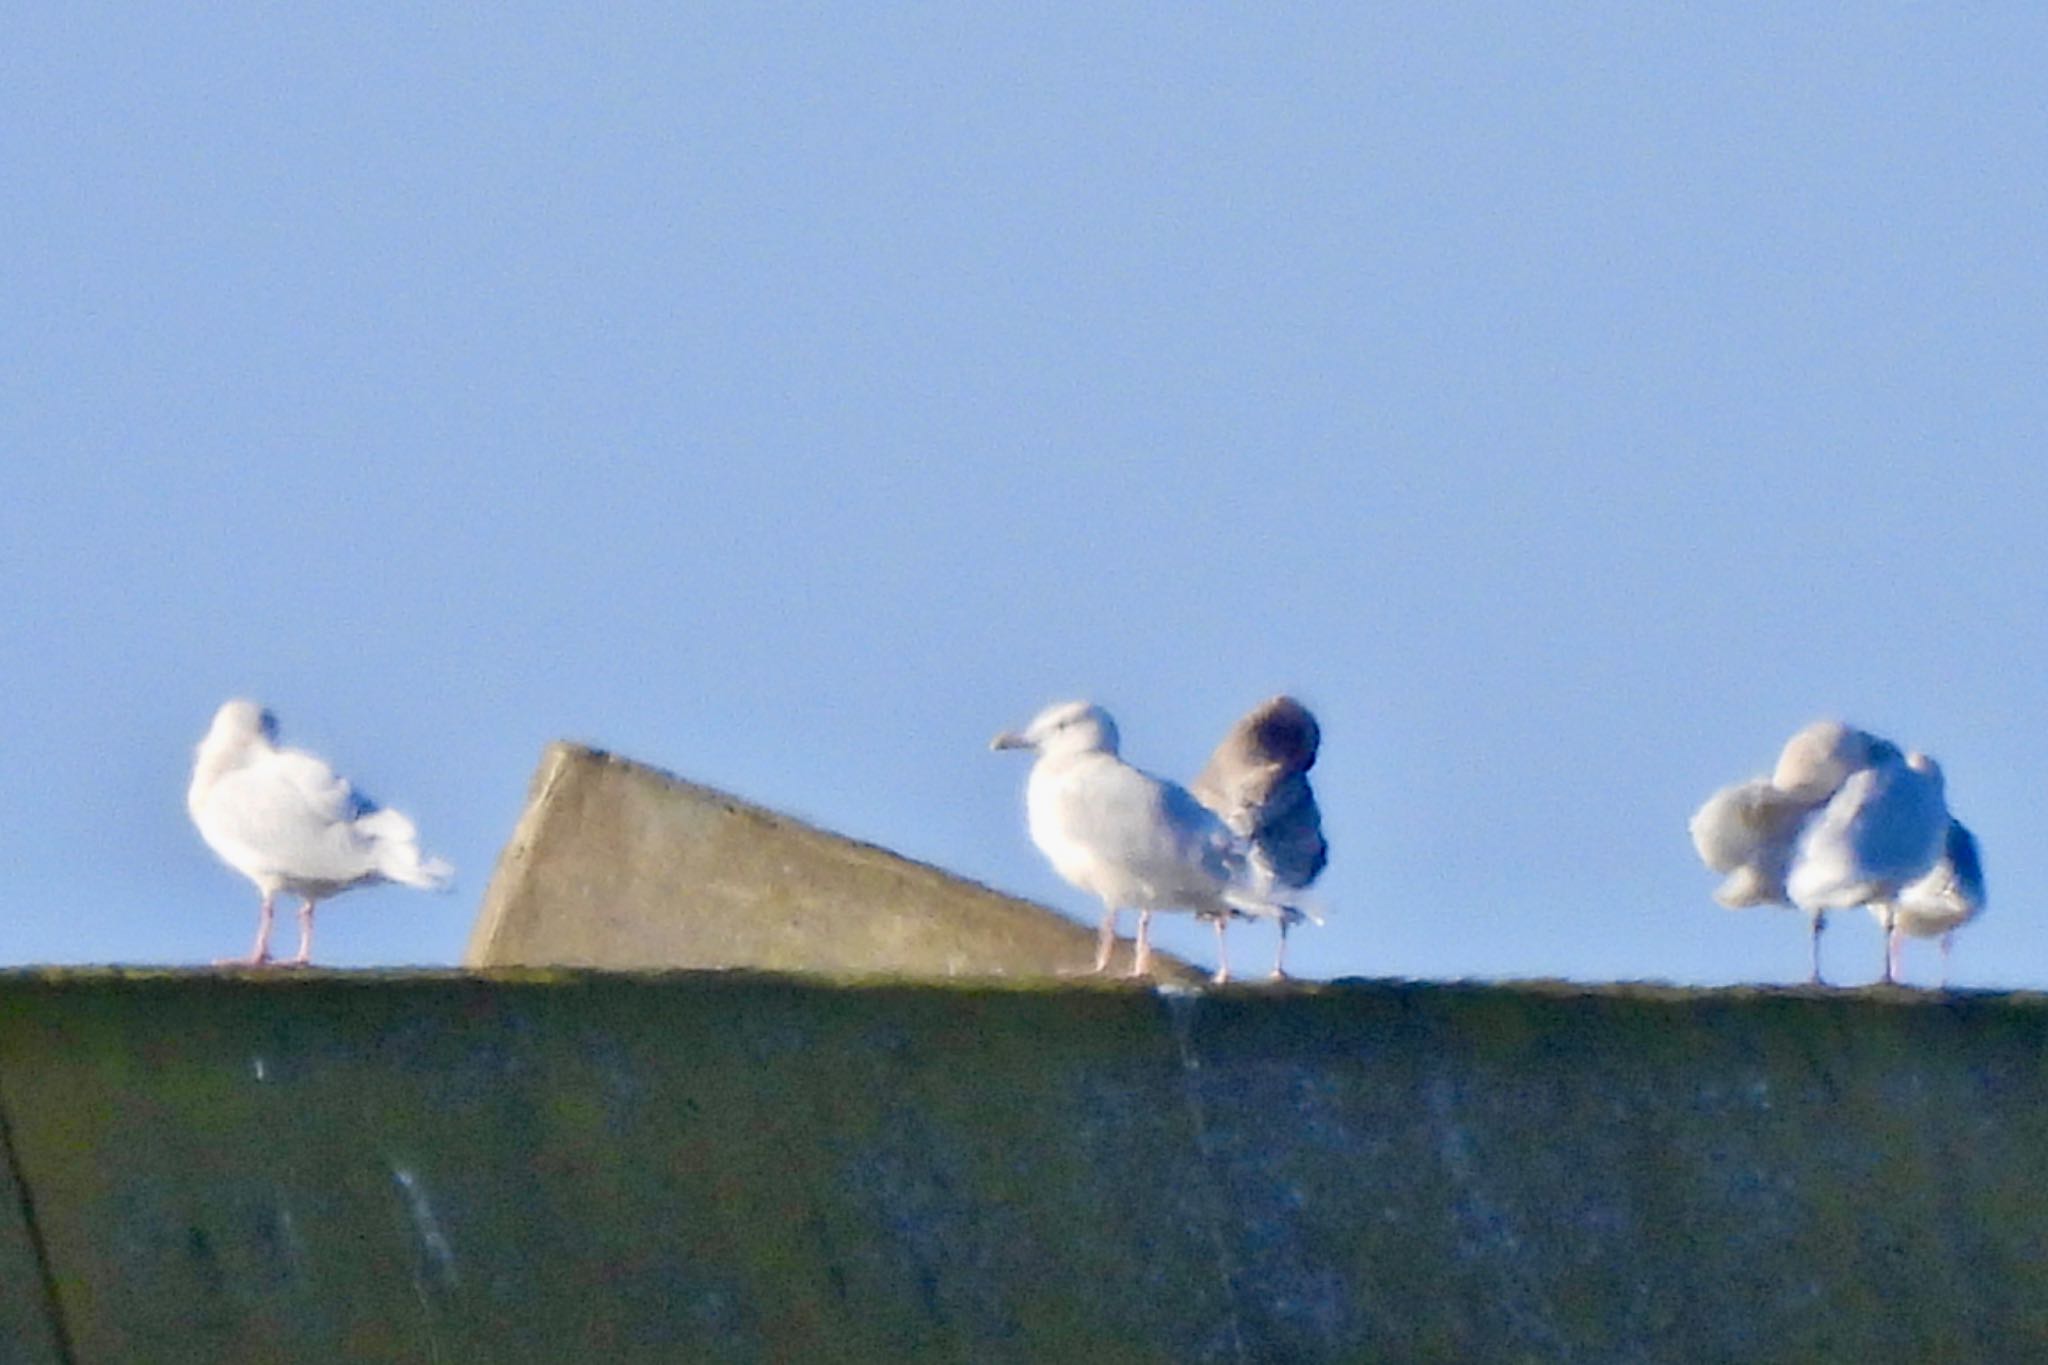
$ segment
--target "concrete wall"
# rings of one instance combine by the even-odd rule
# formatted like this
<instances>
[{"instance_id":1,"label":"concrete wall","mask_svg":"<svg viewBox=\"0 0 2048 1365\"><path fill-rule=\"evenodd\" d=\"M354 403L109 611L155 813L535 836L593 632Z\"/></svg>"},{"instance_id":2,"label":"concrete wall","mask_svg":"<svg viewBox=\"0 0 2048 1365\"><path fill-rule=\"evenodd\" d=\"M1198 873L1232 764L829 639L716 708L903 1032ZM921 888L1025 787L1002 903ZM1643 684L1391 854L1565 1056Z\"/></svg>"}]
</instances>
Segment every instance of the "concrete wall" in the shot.
<instances>
[{"instance_id":1,"label":"concrete wall","mask_svg":"<svg viewBox=\"0 0 2048 1365\"><path fill-rule=\"evenodd\" d=\"M61 1327L43 1271L44 1261L35 1239L32 1208L17 1174L11 1137L0 1123L0 1365L60 1365L66 1358L66 1346L60 1338Z\"/></svg>"},{"instance_id":2,"label":"concrete wall","mask_svg":"<svg viewBox=\"0 0 2048 1365\"><path fill-rule=\"evenodd\" d=\"M73 1355L85 1362L231 1361L899 1360L2029 1360L2048 1354L2048 1008L2042 998L1362 984L1166 995L1131 987L831 983L744 974L237 976L0 976L0 1099ZM0 1308L16 1358L41 1361L42 1277L22 1270L27 1228L0 1220Z\"/></svg>"},{"instance_id":3,"label":"concrete wall","mask_svg":"<svg viewBox=\"0 0 2048 1365\"><path fill-rule=\"evenodd\" d=\"M628 969L701 967L951 976L1044 975L1085 971L1096 953L1093 929L1039 905L1009 897L877 847L851 841L648 767L579 746L557 743L545 750L524 814L493 875L465 956L467 966L566 965ZM1174 979L1195 979L1187 965L1161 954L1157 974ZM1128 967L1128 949L1120 948L1114 969Z\"/></svg>"}]
</instances>

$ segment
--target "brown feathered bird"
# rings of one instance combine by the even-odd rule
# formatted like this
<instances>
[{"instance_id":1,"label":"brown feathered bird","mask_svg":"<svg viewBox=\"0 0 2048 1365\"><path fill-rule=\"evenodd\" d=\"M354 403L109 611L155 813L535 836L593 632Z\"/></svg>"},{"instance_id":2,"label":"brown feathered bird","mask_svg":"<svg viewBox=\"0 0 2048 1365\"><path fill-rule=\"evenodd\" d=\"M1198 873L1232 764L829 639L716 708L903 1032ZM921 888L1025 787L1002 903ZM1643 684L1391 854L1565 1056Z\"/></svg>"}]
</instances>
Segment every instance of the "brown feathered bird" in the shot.
<instances>
[{"instance_id":1,"label":"brown feathered bird","mask_svg":"<svg viewBox=\"0 0 2048 1365\"><path fill-rule=\"evenodd\" d=\"M1308 887L1326 867L1328 852L1320 815L1307 775L1316 761L1320 740L1320 726L1305 705L1284 694L1260 703L1231 729L1188 790L1251 845L1254 866L1270 877L1277 895ZM1282 978L1288 929L1304 915L1299 911L1280 919L1280 944L1273 975ZM1228 975L1224 946L1225 919L1216 916L1220 978Z\"/></svg>"}]
</instances>

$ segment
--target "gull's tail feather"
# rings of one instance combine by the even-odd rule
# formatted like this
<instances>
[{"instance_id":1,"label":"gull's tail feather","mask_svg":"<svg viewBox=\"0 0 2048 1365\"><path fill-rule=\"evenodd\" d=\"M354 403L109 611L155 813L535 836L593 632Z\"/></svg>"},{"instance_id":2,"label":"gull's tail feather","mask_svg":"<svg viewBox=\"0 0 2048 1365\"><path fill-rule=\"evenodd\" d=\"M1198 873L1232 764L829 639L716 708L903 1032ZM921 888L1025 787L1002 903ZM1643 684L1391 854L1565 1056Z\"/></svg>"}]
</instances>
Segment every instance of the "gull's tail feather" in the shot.
<instances>
[{"instance_id":1,"label":"gull's tail feather","mask_svg":"<svg viewBox=\"0 0 2048 1365\"><path fill-rule=\"evenodd\" d=\"M1221 896L1234 912L1248 917L1274 919L1289 925L1298 924L1305 920L1320 925L1325 923L1324 911L1319 902L1299 887L1290 885L1278 876L1269 860L1254 847L1244 864L1244 881L1225 888Z\"/></svg>"},{"instance_id":2,"label":"gull's tail feather","mask_svg":"<svg viewBox=\"0 0 2048 1365\"><path fill-rule=\"evenodd\" d=\"M377 809L356 820L356 829L369 839L375 849L379 874L390 881L422 889L438 891L448 889L455 871L447 861L424 854L419 846L416 825L403 813L388 809Z\"/></svg>"},{"instance_id":3,"label":"gull's tail feather","mask_svg":"<svg viewBox=\"0 0 2048 1365\"><path fill-rule=\"evenodd\" d=\"M1779 903L1786 899L1782 876L1774 881L1762 870L1754 866L1739 866L1731 873L1714 893L1714 900L1732 910Z\"/></svg>"},{"instance_id":4,"label":"gull's tail feather","mask_svg":"<svg viewBox=\"0 0 2048 1365\"><path fill-rule=\"evenodd\" d=\"M445 859L430 855L422 856L415 852L416 865L412 870L412 875L402 879L406 884L437 892L449 890L452 885L455 873L453 865Z\"/></svg>"},{"instance_id":5,"label":"gull's tail feather","mask_svg":"<svg viewBox=\"0 0 2048 1365\"><path fill-rule=\"evenodd\" d=\"M1328 909L1320 899L1298 892L1292 892L1282 904L1288 924L1298 924L1305 921L1323 927L1327 921Z\"/></svg>"},{"instance_id":6,"label":"gull's tail feather","mask_svg":"<svg viewBox=\"0 0 2048 1365\"><path fill-rule=\"evenodd\" d=\"M1260 862L1254 859L1250 866L1253 877L1249 886L1224 886L1223 901L1233 912L1249 919L1275 919L1292 926L1306 920L1317 925L1323 924L1323 908L1319 902L1295 886L1283 886L1268 876L1260 877Z\"/></svg>"}]
</instances>

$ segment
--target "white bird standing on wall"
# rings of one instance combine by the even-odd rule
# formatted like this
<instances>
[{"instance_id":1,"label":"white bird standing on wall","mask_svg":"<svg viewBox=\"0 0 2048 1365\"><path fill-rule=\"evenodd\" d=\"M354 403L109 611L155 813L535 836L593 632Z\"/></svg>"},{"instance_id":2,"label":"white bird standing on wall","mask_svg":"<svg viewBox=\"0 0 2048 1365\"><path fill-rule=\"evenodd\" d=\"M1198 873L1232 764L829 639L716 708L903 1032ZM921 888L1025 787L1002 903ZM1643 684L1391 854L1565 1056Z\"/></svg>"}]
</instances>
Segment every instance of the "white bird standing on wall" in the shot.
<instances>
[{"instance_id":1,"label":"white bird standing on wall","mask_svg":"<svg viewBox=\"0 0 2048 1365\"><path fill-rule=\"evenodd\" d=\"M1233 912L1277 919L1292 912L1260 884L1245 843L1182 787L1140 771L1118 757L1118 731L1107 711L1079 700L1045 708L1024 730L996 735L991 749L1029 749L1037 755L1026 788L1030 837L1064 880L1100 898L1104 906L1094 971L1108 970L1121 909L1135 909L1139 916L1131 976L1143 975L1151 968L1150 921L1155 911L1180 910L1224 918Z\"/></svg>"},{"instance_id":2,"label":"white bird standing on wall","mask_svg":"<svg viewBox=\"0 0 2048 1365\"><path fill-rule=\"evenodd\" d=\"M1882 754L1897 756L1896 748L1866 732L1838 721L1819 721L1802 728L1785 744L1770 776L1733 784L1714 793L1693 816L1688 826L1696 851L1709 869L1726 877L1715 893L1716 901L1730 908L1795 904L1786 884L1803 832L1852 774L1870 766ZM1809 916L1810 982L1820 983L1820 937L1824 926L1823 909L1801 905Z\"/></svg>"},{"instance_id":3,"label":"white bird standing on wall","mask_svg":"<svg viewBox=\"0 0 2048 1365\"><path fill-rule=\"evenodd\" d=\"M386 880L433 891L446 888L453 869L441 859L422 856L414 823L398 811L383 809L353 791L325 762L312 754L276 745L276 717L252 701L236 699L221 705L198 748L186 804L203 839L227 864L253 881L262 895L257 936L246 965L267 964L277 895L284 892L299 897L300 943L293 965L309 962L316 903L341 891Z\"/></svg>"},{"instance_id":4,"label":"white bird standing on wall","mask_svg":"<svg viewBox=\"0 0 2048 1365\"><path fill-rule=\"evenodd\" d=\"M1985 882L1978 842L1964 824L1950 817L1941 856L1929 872L1902 888L1894 900L1872 904L1869 908L1886 932L1885 982L1898 981L1901 975L1904 937L1939 938L1942 967L1940 985L1947 987L1953 932L1982 913L1986 903Z\"/></svg>"},{"instance_id":5,"label":"white bird standing on wall","mask_svg":"<svg viewBox=\"0 0 2048 1365\"><path fill-rule=\"evenodd\" d=\"M1296 699L1282 694L1260 704L1233 726L1188 790L1248 844L1255 869L1284 891L1304 891L1322 872L1329 858L1318 806L1307 776L1319 753L1320 729L1312 713ZM1296 906L1277 918L1279 945L1272 974L1275 979L1285 978L1284 959L1290 927L1306 915ZM1228 975L1224 917L1216 920L1220 978Z\"/></svg>"},{"instance_id":6,"label":"white bird standing on wall","mask_svg":"<svg viewBox=\"0 0 2048 1365\"><path fill-rule=\"evenodd\" d=\"M1880 746L1872 765L1852 773L1801 833L1786 885L1793 902L1811 914L1870 905L1889 906L1907 886L1929 873L1942 855L1950 818L1945 807L1943 774L1933 760L1918 751L1902 757L1888 744ZM1892 961L1888 946L1882 980L1892 981ZM1887 908L1880 916L1890 938L1891 913Z\"/></svg>"}]
</instances>

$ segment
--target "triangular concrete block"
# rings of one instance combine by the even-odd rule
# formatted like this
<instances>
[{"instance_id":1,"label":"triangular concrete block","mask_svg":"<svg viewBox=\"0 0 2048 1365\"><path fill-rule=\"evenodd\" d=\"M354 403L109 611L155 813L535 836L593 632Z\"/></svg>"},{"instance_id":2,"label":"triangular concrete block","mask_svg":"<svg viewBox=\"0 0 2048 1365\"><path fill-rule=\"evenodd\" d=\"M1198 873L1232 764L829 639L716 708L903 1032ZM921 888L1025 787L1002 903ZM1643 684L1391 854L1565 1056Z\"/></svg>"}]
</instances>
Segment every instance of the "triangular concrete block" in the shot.
<instances>
[{"instance_id":1,"label":"triangular concrete block","mask_svg":"<svg viewBox=\"0 0 2048 1365\"><path fill-rule=\"evenodd\" d=\"M1085 973L1096 951L1093 928L1040 905L999 894L981 885L600 751L557 742L546 749L523 815L497 866L464 957L467 966L568 965L622 969L721 968L919 976L1038 976ZM1156 975L1184 982L1199 975L1187 964L1160 953ZM1129 947L1122 944L1111 971L1128 969Z\"/></svg>"}]
</instances>

